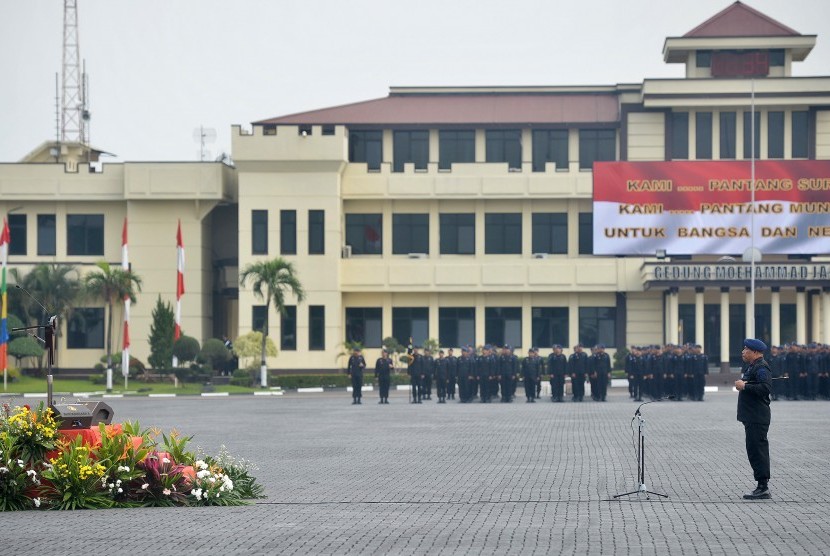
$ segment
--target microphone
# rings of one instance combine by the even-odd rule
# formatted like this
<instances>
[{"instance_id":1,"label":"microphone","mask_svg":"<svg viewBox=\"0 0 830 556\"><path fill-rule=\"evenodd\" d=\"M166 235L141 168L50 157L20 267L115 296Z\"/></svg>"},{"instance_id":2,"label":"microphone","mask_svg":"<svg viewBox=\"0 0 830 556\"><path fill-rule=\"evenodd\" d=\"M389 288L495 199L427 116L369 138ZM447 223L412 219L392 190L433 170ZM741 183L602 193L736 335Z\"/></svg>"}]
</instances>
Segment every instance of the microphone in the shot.
<instances>
[{"instance_id":1,"label":"microphone","mask_svg":"<svg viewBox=\"0 0 830 556\"><path fill-rule=\"evenodd\" d=\"M640 410L642 406L652 403L658 402L666 400L671 400L676 399L676 395L671 395L653 400L640 404L635 411L634 416L639 415L641 414Z\"/></svg>"}]
</instances>

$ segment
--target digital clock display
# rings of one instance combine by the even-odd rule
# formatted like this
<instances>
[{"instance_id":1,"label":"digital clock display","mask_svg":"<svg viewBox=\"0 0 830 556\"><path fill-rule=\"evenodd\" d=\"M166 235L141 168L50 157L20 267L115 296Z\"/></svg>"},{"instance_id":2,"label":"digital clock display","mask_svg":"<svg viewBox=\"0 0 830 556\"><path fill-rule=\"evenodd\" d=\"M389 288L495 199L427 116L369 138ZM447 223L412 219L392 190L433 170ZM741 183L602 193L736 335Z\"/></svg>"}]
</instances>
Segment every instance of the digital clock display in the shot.
<instances>
[{"instance_id":1,"label":"digital clock display","mask_svg":"<svg viewBox=\"0 0 830 556\"><path fill-rule=\"evenodd\" d=\"M713 77L750 77L767 76L769 72L770 63L768 51L753 51L751 52L713 52L711 63L711 73Z\"/></svg>"}]
</instances>

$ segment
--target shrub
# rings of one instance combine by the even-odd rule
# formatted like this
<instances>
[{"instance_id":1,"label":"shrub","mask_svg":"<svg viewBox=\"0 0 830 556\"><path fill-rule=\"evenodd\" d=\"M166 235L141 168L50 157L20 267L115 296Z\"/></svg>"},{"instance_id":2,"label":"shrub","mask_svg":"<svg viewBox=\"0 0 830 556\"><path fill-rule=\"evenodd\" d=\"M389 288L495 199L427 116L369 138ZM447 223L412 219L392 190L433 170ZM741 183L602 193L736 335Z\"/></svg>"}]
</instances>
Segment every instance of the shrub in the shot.
<instances>
[{"instance_id":1,"label":"shrub","mask_svg":"<svg viewBox=\"0 0 830 556\"><path fill-rule=\"evenodd\" d=\"M14 338L8 345L8 354L12 356L16 359L18 367L20 366L23 359L30 358L37 358L42 357L44 353L44 349L38 344L36 340L28 336Z\"/></svg>"},{"instance_id":2,"label":"shrub","mask_svg":"<svg viewBox=\"0 0 830 556\"><path fill-rule=\"evenodd\" d=\"M173 345L173 355L178 358L180 363L195 361L200 351L200 346L198 340L190 336L182 335Z\"/></svg>"},{"instance_id":3,"label":"shrub","mask_svg":"<svg viewBox=\"0 0 830 556\"><path fill-rule=\"evenodd\" d=\"M204 343L198 357L199 362L205 364L215 371L223 370L231 358L231 353L221 340L215 338L211 338Z\"/></svg>"},{"instance_id":4,"label":"shrub","mask_svg":"<svg viewBox=\"0 0 830 556\"><path fill-rule=\"evenodd\" d=\"M231 385L249 387L254 384L255 377L255 373L248 369L236 369L233 374L229 382Z\"/></svg>"}]
</instances>

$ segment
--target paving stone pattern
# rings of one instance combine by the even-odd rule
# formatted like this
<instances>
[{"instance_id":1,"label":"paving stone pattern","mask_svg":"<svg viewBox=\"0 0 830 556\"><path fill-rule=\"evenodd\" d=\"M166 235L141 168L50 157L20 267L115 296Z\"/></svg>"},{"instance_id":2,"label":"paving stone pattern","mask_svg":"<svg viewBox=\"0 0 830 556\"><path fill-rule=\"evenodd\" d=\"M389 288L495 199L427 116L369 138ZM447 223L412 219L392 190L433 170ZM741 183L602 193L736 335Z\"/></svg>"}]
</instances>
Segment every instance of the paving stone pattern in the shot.
<instances>
[{"instance_id":1,"label":"paving stone pattern","mask_svg":"<svg viewBox=\"0 0 830 556\"><path fill-rule=\"evenodd\" d=\"M0 552L7 554L432 554L754 554L830 554L830 402L777 402L773 404L771 501L743 501L740 495L754 486L744 450L742 426L735 421L736 393L708 394L706 402L661 402L645 406L647 454L646 478L649 489L670 495L667 500L636 496L611 501L612 495L636 489L636 462L631 418L636 406L621 389L614 389L607 402L512 404L407 403L406 393L393 393L389 405L376 405L377 396L365 394L363 405L352 407L350 394L291 394L278 398L227 398L125 399L112 402L118 420L139 419L141 423L196 435L196 444L213 453L224 443L232 453L258 462L257 477L266 485L268 497L249 507L9 513L0 517Z\"/></svg>"}]
</instances>

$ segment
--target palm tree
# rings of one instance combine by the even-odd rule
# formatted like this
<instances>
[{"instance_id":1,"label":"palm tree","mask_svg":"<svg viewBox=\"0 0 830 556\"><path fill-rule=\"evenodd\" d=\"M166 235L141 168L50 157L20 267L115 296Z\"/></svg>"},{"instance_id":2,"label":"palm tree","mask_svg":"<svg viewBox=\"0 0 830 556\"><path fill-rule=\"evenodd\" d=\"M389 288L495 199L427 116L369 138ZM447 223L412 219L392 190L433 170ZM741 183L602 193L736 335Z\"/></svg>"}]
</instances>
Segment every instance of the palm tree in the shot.
<instances>
[{"instance_id":1,"label":"palm tree","mask_svg":"<svg viewBox=\"0 0 830 556\"><path fill-rule=\"evenodd\" d=\"M112 344L113 306L126 296L134 303L136 299L136 290L141 291L142 279L130 271L126 271L119 267L112 267L105 261L101 261L96 264L98 271L87 274L84 278L84 286L86 294L91 298L103 300L106 304L108 310L106 348L107 374L111 373L112 365ZM108 389L110 386L110 380L108 380Z\"/></svg>"},{"instance_id":2,"label":"palm tree","mask_svg":"<svg viewBox=\"0 0 830 556\"><path fill-rule=\"evenodd\" d=\"M273 305L277 312L284 316L286 312L285 296L289 293L295 297L298 303L304 302L306 296L292 263L285 260L280 257L274 259L252 263L246 266L240 274L240 282L244 287L250 279L252 289L256 298L265 301L267 310ZM263 327L261 354L261 387L267 387L266 348L267 327L267 321Z\"/></svg>"}]
</instances>

